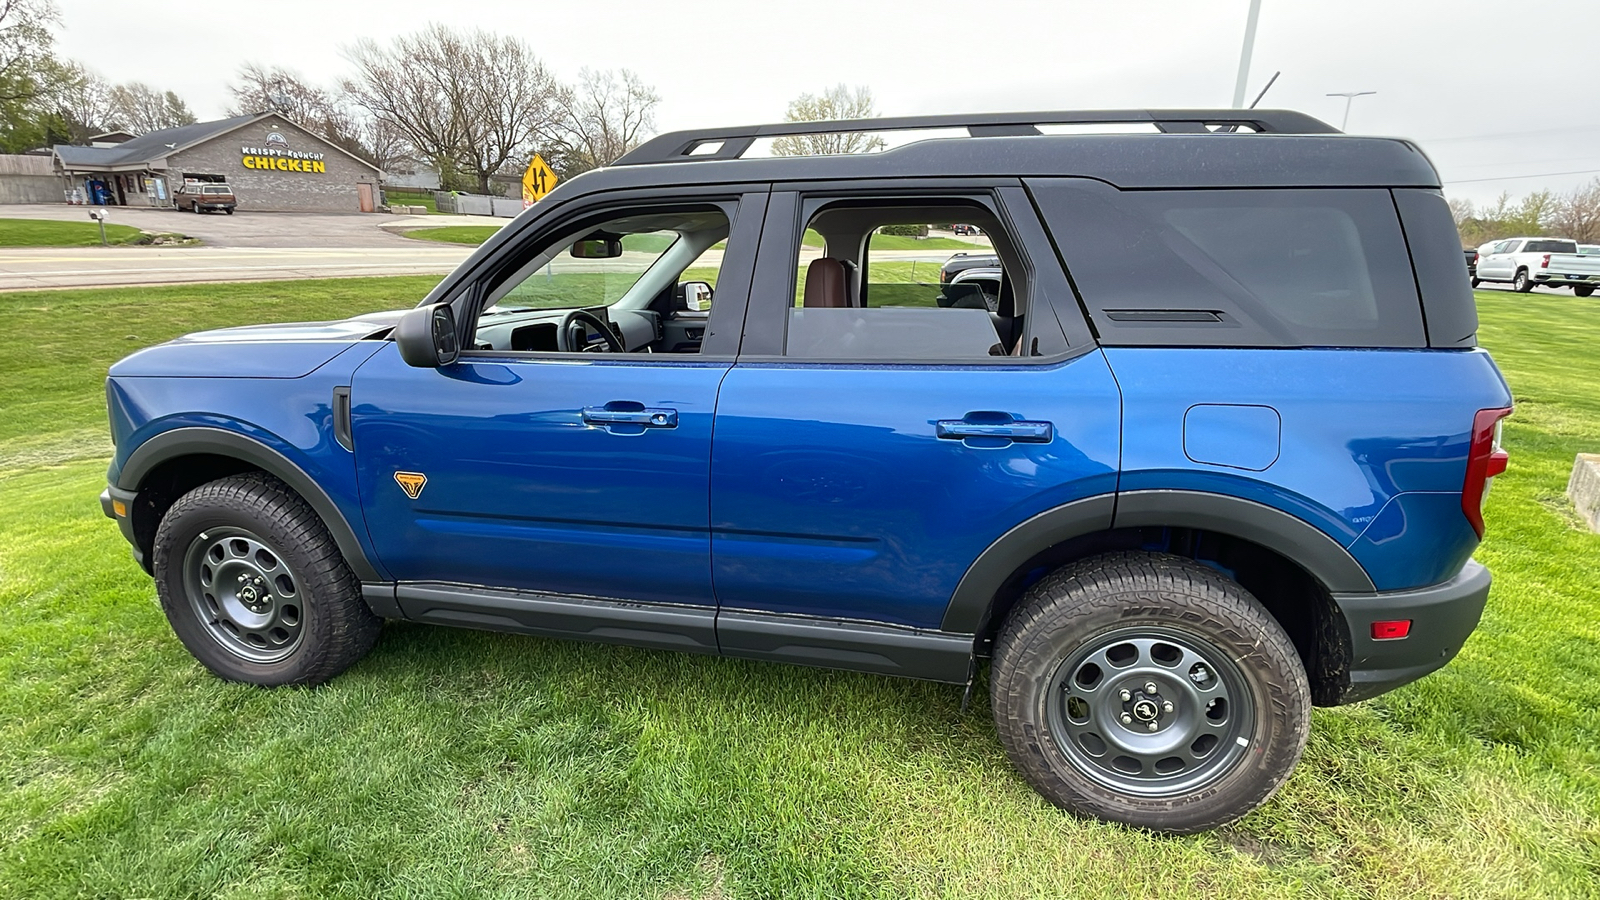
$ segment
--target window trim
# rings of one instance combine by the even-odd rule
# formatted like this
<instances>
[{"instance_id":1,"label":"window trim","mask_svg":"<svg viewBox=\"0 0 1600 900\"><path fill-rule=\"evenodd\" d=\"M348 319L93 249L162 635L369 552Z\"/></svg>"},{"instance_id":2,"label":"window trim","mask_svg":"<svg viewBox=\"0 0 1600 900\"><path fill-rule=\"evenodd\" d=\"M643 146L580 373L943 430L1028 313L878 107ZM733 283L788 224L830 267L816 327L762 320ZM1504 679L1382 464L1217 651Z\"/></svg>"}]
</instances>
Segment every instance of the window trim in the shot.
<instances>
[{"instance_id":1,"label":"window trim","mask_svg":"<svg viewBox=\"0 0 1600 900\"><path fill-rule=\"evenodd\" d=\"M1059 315L1057 294L1071 291L1063 272L1048 259L1037 260L1027 252L1029 243L1037 243L1044 232L1017 179L967 181L940 180L907 188L903 182L867 181L839 184L774 184L746 317L745 338L739 357L740 362L802 366L1006 367L1060 364L1097 348L1086 327L1071 341ZM804 231L814 216L828 206L851 201L897 205L978 205L999 221L1010 252L1000 252L1003 266L1017 286L1017 301L1025 311L1023 342L1039 345L1040 355L947 359L922 357L812 358L785 355L789 313L798 284L798 260ZM1016 266L1005 265L1008 256L1016 256Z\"/></svg>"},{"instance_id":2,"label":"window trim","mask_svg":"<svg viewBox=\"0 0 1600 900\"><path fill-rule=\"evenodd\" d=\"M691 192L623 192L623 196L598 195L590 202L535 220L536 224L522 226L474 266L469 276L452 285L443 297L423 302L449 302L457 311L459 340L467 347L466 336L475 334L484 299L492 287L515 272L539 247L563 233L633 212L715 206L729 218L730 227L723 262L718 275L718 294L707 319L707 333L699 354L590 354L566 352L463 349L458 357L464 361L572 361L579 358L616 364L684 364L707 361L730 361L738 357L740 333L738 323L744 321L756 259L756 248L769 197L768 191L741 186L743 190L710 190ZM747 248L740 252L730 252L736 247Z\"/></svg>"}]
</instances>

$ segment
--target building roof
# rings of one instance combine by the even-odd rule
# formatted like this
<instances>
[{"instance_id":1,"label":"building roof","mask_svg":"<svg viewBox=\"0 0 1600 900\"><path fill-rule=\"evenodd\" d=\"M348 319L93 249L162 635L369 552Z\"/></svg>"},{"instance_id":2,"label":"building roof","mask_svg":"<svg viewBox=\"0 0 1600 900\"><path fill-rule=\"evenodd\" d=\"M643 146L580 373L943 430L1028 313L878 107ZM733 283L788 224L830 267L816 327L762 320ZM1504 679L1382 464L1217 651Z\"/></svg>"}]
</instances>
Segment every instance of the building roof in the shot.
<instances>
[{"instance_id":1,"label":"building roof","mask_svg":"<svg viewBox=\"0 0 1600 900\"><path fill-rule=\"evenodd\" d=\"M116 168L141 168L152 162L221 136L244 126L275 116L291 121L275 112L261 112L153 131L111 147L88 147L73 145L54 145L53 152L63 168L107 169ZM327 145L376 170L376 166L307 131Z\"/></svg>"}]
</instances>

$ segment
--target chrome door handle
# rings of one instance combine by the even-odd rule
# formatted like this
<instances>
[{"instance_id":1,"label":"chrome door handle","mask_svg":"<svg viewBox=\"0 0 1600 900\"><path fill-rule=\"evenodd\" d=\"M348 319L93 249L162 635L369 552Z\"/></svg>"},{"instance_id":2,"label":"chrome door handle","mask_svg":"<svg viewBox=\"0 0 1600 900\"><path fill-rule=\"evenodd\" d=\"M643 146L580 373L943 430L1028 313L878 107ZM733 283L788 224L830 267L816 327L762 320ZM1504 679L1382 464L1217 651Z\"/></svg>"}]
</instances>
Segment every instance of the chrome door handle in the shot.
<instances>
[{"instance_id":1,"label":"chrome door handle","mask_svg":"<svg viewBox=\"0 0 1600 900\"><path fill-rule=\"evenodd\" d=\"M936 424L936 436L941 439L963 440L969 438L1002 438L1017 442L1048 443L1053 440L1053 426L1052 422L1018 420L1010 422L973 422L965 420L938 420Z\"/></svg>"},{"instance_id":2,"label":"chrome door handle","mask_svg":"<svg viewBox=\"0 0 1600 900\"><path fill-rule=\"evenodd\" d=\"M629 425L660 428L675 428L678 423L678 410L668 408L612 408L609 403L607 407L588 407L582 409L582 419L586 424L601 425Z\"/></svg>"}]
</instances>

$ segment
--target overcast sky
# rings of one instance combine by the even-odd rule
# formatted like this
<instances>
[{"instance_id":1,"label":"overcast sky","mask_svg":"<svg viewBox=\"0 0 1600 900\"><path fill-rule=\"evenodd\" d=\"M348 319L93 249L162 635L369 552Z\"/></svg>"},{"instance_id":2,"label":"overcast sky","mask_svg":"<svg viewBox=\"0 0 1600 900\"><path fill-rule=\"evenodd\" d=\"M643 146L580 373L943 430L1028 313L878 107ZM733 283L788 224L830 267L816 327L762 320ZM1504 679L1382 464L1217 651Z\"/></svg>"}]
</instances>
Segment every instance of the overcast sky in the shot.
<instances>
[{"instance_id":1,"label":"overcast sky","mask_svg":"<svg viewBox=\"0 0 1600 900\"><path fill-rule=\"evenodd\" d=\"M362 35L384 40L435 20L518 35L561 77L573 79L581 68L632 68L663 95L656 123L663 130L779 120L789 99L839 83L870 86L884 115L1037 109L1227 106L1231 101L1249 0L1056 0L1052 2L891 2L816 0L790 4L743 0L441 3L437 0L302 0L298 2L172 2L150 6L119 0L59 0L64 27L57 49L114 81L137 80L180 93L202 119L219 117L230 101L227 84L243 61L286 66L329 86L350 69L341 50ZM1449 194L1482 202L1544 188L1565 190L1600 175L1600 98L1594 42L1600 31L1600 0L1264 0L1248 89L1252 98L1276 70L1283 73L1261 106L1299 109L1338 126L1346 103L1326 93L1370 89L1378 94L1354 100L1349 131L1417 139L1439 167ZM206 36L178 35L180 24Z\"/></svg>"}]
</instances>

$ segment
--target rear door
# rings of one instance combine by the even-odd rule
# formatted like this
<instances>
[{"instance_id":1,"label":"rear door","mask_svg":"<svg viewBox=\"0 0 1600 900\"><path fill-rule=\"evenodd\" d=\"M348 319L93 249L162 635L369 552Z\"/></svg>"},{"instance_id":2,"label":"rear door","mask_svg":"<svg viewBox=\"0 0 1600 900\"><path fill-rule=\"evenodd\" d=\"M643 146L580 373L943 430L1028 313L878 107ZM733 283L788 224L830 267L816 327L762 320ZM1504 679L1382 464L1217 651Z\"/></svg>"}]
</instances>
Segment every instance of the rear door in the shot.
<instances>
[{"instance_id":1,"label":"rear door","mask_svg":"<svg viewBox=\"0 0 1600 900\"><path fill-rule=\"evenodd\" d=\"M1107 524L1116 483L1120 412L1118 388L1080 317L1063 328L1054 303L1073 304L1071 289L1021 188L990 184L912 193L899 189L774 193L767 217L740 357L723 382L717 409L711 473L712 570L719 602L718 637L724 653L817 662L825 651L776 634L776 623L856 621L926 632L939 630L959 581L981 552L1010 528L1044 510L1086 497L1104 497ZM913 240L882 240L873 213L894 224L974 221L1001 249L1008 286L998 312L946 295L937 271L951 250L918 251ZM834 664L960 681L972 646L968 636L948 661L960 671L915 670L873 660L891 640L832 658ZM845 281L835 297L812 289L823 255L859 269L860 290ZM825 234L827 247L800 247L808 224Z\"/></svg>"}]
</instances>

